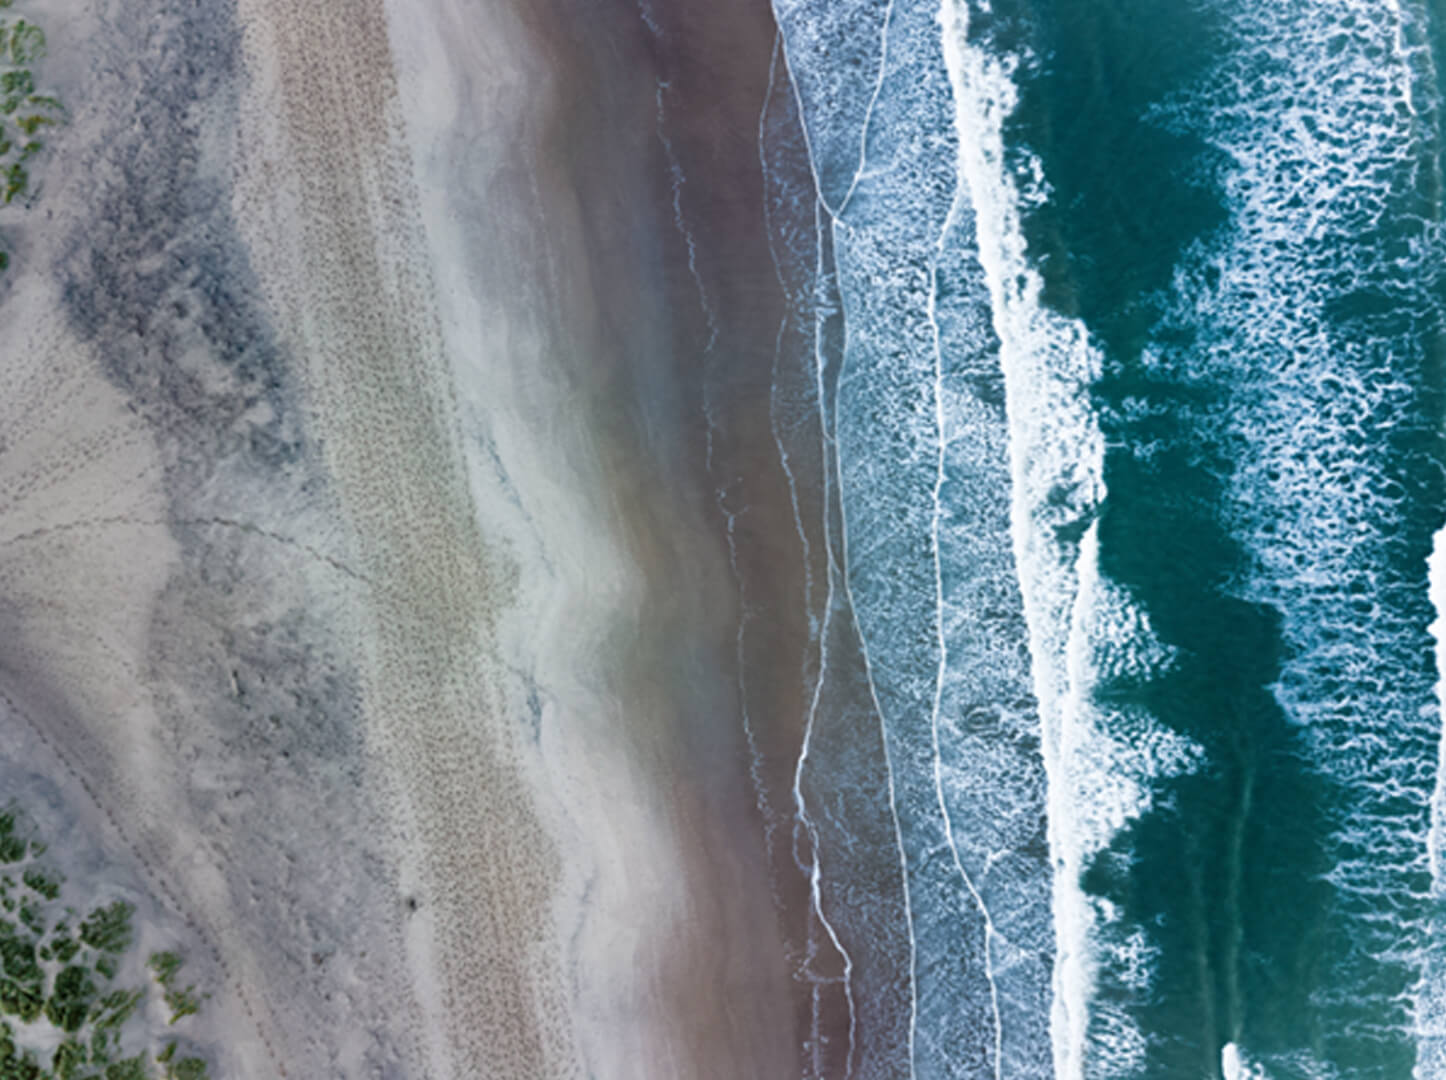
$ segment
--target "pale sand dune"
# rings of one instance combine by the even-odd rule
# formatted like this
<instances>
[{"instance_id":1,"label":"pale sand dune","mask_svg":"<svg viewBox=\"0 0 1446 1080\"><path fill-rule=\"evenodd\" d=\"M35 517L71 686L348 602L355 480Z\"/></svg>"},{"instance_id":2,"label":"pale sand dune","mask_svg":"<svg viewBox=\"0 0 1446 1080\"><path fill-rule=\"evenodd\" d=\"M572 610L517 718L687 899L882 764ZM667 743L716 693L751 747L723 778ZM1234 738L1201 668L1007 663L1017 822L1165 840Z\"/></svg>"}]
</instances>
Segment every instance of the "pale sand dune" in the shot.
<instances>
[{"instance_id":1,"label":"pale sand dune","mask_svg":"<svg viewBox=\"0 0 1446 1080\"><path fill-rule=\"evenodd\" d=\"M347 616L363 587L338 546L331 494L297 421L298 392L261 326L246 258L228 241L225 203L215 199L232 154L227 47L236 30L221 11L162 19L129 4L47 12L54 56L44 74L69 105L70 120L46 167L39 210L5 219L16 252L0 314L0 731L0 789L45 823L52 857L72 878L139 904L142 941L163 941L188 953L187 972L212 994L203 1016L183 1030L228 1077L426 1075L411 1049L415 1025L400 947L406 909L357 741Z\"/></svg>"}]
</instances>

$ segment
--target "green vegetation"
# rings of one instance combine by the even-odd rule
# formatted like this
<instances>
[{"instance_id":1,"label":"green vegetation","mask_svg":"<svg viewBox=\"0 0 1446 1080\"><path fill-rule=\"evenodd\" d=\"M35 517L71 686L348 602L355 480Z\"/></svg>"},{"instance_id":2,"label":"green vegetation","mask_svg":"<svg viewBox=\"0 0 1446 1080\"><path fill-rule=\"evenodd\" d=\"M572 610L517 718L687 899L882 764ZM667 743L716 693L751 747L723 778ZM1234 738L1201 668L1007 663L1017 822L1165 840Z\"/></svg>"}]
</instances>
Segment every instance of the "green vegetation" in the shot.
<instances>
[{"instance_id":1,"label":"green vegetation","mask_svg":"<svg viewBox=\"0 0 1446 1080\"><path fill-rule=\"evenodd\" d=\"M0 863L15 863L25 858L27 850L27 842L16 834L16 823L14 811L0 813ZM7 885L13 884L8 876L5 880Z\"/></svg>"},{"instance_id":2,"label":"green vegetation","mask_svg":"<svg viewBox=\"0 0 1446 1080\"><path fill-rule=\"evenodd\" d=\"M46 42L44 32L37 26L28 22L22 18L16 22L9 32L9 57L11 62L17 66L31 64L43 58L46 50Z\"/></svg>"},{"instance_id":3,"label":"green vegetation","mask_svg":"<svg viewBox=\"0 0 1446 1080\"><path fill-rule=\"evenodd\" d=\"M164 999L172 1011L170 1023L174 1024L185 1017L198 1014L201 1006L201 999L196 995L194 985L183 989L166 990L164 994Z\"/></svg>"},{"instance_id":4,"label":"green vegetation","mask_svg":"<svg viewBox=\"0 0 1446 1080\"><path fill-rule=\"evenodd\" d=\"M144 989L125 990L115 990L99 999L91 1016L97 1029L104 1030L120 1027L133 1015L145 995Z\"/></svg>"},{"instance_id":5,"label":"green vegetation","mask_svg":"<svg viewBox=\"0 0 1446 1080\"><path fill-rule=\"evenodd\" d=\"M106 1067L104 1075L105 1080L151 1080L151 1075L148 1069L146 1055L141 1054L133 1057L111 1063Z\"/></svg>"},{"instance_id":6,"label":"green vegetation","mask_svg":"<svg viewBox=\"0 0 1446 1080\"><path fill-rule=\"evenodd\" d=\"M184 957L174 950L151 953L146 964L155 980L139 987L105 986L115 978L135 938L133 905L121 899L94 906L76 925L76 909L64 905L68 887L63 877L37 862L45 847L24 837L17 811L0 813L0 851L15 870L0 877L0 898L10 901L0 919L0 1080L208 1080L208 1065L200 1056L181 1056L181 1043L171 1038L160 1052L140 1051L150 1030L142 1006L158 997L169 1007L171 1025L197 1013L207 995L179 982ZM24 1045L30 1024L42 1025L35 1035L49 1062L41 1061L37 1048ZM65 1036L57 1046L54 1041L56 1028Z\"/></svg>"},{"instance_id":7,"label":"green vegetation","mask_svg":"<svg viewBox=\"0 0 1446 1080\"><path fill-rule=\"evenodd\" d=\"M31 1022L39 1016L44 1003L43 972L38 963L34 939L19 933L14 925L6 921L0 923L0 970L4 971L0 979L0 1012L18 1017L25 1022Z\"/></svg>"},{"instance_id":8,"label":"green vegetation","mask_svg":"<svg viewBox=\"0 0 1446 1080\"><path fill-rule=\"evenodd\" d=\"M56 126L64 119L64 108L56 96L38 93L34 68L46 55L46 39L42 28L20 17L13 22L0 18L0 206L6 206L31 194L31 170L26 166L44 150L44 142L35 137L42 127ZM15 862L24 855L22 841L20 854L16 856L14 844L0 836L0 862ZM9 266L9 255L0 241L0 273ZM2 0L0 10L11 8L14 0ZM5 910L13 910L8 898L4 903Z\"/></svg>"},{"instance_id":9,"label":"green vegetation","mask_svg":"<svg viewBox=\"0 0 1446 1080\"><path fill-rule=\"evenodd\" d=\"M148 964L161 986L168 986L185 961L178 953L168 951L151 954Z\"/></svg>"},{"instance_id":10,"label":"green vegetation","mask_svg":"<svg viewBox=\"0 0 1446 1080\"><path fill-rule=\"evenodd\" d=\"M92 1033L89 1056L91 1064L103 1067L109 1063L109 1043L113 1041L113 1033L103 1030L97 1030Z\"/></svg>"},{"instance_id":11,"label":"green vegetation","mask_svg":"<svg viewBox=\"0 0 1446 1080\"><path fill-rule=\"evenodd\" d=\"M129 948L132 938L131 918L134 913L133 906L120 899L108 905L94 910L87 919L82 922L79 935L82 943L98 950L119 954Z\"/></svg>"},{"instance_id":12,"label":"green vegetation","mask_svg":"<svg viewBox=\"0 0 1446 1080\"><path fill-rule=\"evenodd\" d=\"M55 900L59 897L60 883L58 878L51 875L39 868L32 867L25 870L22 876L25 885L48 900Z\"/></svg>"},{"instance_id":13,"label":"green vegetation","mask_svg":"<svg viewBox=\"0 0 1446 1080\"><path fill-rule=\"evenodd\" d=\"M72 1036L60 1044L52 1059L52 1068L58 1080L71 1080L78 1077L87 1060L86 1048Z\"/></svg>"},{"instance_id":14,"label":"green vegetation","mask_svg":"<svg viewBox=\"0 0 1446 1080\"><path fill-rule=\"evenodd\" d=\"M68 964L80 950L80 945L66 934L52 939L49 950L54 959L63 964Z\"/></svg>"},{"instance_id":15,"label":"green vegetation","mask_svg":"<svg viewBox=\"0 0 1446 1080\"><path fill-rule=\"evenodd\" d=\"M0 73L0 111L8 115L12 114L30 97L34 95L35 87L33 76L29 70L13 70Z\"/></svg>"},{"instance_id":16,"label":"green vegetation","mask_svg":"<svg viewBox=\"0 0 1446 1080\"><path fill-rule=\"evenodd\" d=\"M26 1024L32 1022L40 1016L43 1005L43 997L37 985L20 983L7 978L0 981L0 1011L17 1017Z\"/></svg>"},{"instance_id":17,"label":"green vegetation","mask_svg":"<svg viewBox=\"0 0 1446 1080\"><path fill-rule=\"evenodd\" d=\"M175 985L175 977L184 962L183 958L173 952L160 952L152 955L149 960L149 965L158 982L163 988L163 998L172 1012L170 1023L174 1023L187 1016L196 1014L200 1010L201 998L197 997L194 985L182 988Z\"/></svg>"},{"instance_id":18,"label":"green vegetation","mask_svg":"<svg viewBox=\"0 0 1446 1080\"><path fill-rule=\"evenodd\" d=\"M77 1032L89 1016L96 997L96 987L87 969L78 965L71 965L62 970L56 979L53 991L45 1006L46 1017L56 1026L69 1033Z\"/></svg>"}]
</instances>

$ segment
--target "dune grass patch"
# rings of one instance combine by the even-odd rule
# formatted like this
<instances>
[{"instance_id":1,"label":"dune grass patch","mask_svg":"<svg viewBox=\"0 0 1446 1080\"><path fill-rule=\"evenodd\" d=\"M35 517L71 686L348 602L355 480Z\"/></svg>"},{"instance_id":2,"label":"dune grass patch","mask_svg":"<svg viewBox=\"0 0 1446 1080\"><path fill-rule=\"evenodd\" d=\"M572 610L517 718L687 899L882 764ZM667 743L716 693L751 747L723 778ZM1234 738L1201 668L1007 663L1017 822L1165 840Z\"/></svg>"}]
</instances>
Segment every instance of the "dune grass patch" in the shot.
<instances>
[{"instance_id":1,"label":"dune grass patch","mask_svg":"<svg viewBox=\"0 0 1446 1080\"><path fill-rule=\"evenodd\" d=\"M65 110L57 96L39 92L36 73L47 52L46 38L42 27L22 17L12 20L0 14L0 208L17 202L28 203L32 195L32 165L45 149L45 142L38 136L42 129L56 126L64 120ZM0 273L7 269L11 260L4 241L0 235ZM0 13L14 8L13 0L0 4ZM0 849L0 862L8 861Z\"/></svg>"},{"instance_id":2,"label":"dune grass patch","mask_svg":"<svg viewBox=\"0 0 1446 1080\"><path fill-rule=\"evenodd\" d=\"M18 811L0 811L0 860L9 872L0 875L0 896L13 902L0 913L0 1080L208 1080L209 1068L204 1058L180 1052L185 1038L169 1038L162 1049L149 1049L164 1031L184 1032L184 1021L200 1012L207 995L180 980L185 956L174 950L154 951L143 966L129 961L136 939L134 904L120 898L97 902L42 861L45 846L33 840ZM115 985L122 971L146 971L139 985ZM166 1016L165 1027L158 1027L158 1014Z\"/></svg>"}]
</instances>

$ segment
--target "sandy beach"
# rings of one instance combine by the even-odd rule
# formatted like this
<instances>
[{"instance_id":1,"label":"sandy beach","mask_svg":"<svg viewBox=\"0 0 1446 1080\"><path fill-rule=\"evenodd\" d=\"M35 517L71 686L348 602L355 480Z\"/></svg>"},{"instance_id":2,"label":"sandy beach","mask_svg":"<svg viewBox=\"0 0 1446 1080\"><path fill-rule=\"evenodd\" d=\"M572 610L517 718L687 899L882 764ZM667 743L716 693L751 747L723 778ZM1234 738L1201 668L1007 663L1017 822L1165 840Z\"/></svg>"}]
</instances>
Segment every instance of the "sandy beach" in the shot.
<instances>
[{"instance_id":1,"label":"sandy beach","mask_svg":"<svg viewBox=\"0 0 1446 1080\"><path fill-rule=\"evenodd\" d=\"M717 468L767 470L768 377L781 309L768 259L754 143L774 41L766 4L729 14L678 10L661 38L629 5L291 4L246 0L192 8L32 5L50 24L50 77L73 105L36 207L14 225L16 268L3 283L3 642L4 781L66 830L52 850L76 879L122 881L145 936L184 944L214 995L196 1034L223 1076L778 1077L797 1074L808 997L794 978L807 893L769 819L784 811L802 718L802 635L786 623L746 646L767 655L751 685L739 680L738 624L748 587L803 595L781 474L752 491L754 548L783 554L737 568L716 497ZM703 240L695 265L676 221L672 168L687 170L687 212ZM744 71L723 95L705 93L708 65L728 57ZM711 460L705 398L731 417ZM727 349L732 375L718 382L709 350ZM677 79L660 121L659 80ZM708 318L727 325L710 347Z\"/></svg>"}]
</instances>

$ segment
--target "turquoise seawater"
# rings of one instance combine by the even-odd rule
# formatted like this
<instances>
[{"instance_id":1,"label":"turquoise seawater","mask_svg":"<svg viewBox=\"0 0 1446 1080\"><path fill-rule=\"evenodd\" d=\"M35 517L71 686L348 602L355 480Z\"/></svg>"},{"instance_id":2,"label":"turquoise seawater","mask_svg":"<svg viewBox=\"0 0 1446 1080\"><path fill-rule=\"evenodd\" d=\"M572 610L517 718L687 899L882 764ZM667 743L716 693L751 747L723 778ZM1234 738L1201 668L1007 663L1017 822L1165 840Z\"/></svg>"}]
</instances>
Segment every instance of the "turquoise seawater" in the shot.
<instances>
[{"instance_id":1,"label":"turquoise seawater","mask_svg":"<svg viewBox=\"0 0 1446 1080\"><path fill-rule=\"evenodd\" d=\"M908 1038L872 1052L867 1024L850 1030L869 1077L1397 1078L1446 1076L1446 925L1434 841L1441 734L1427 557L1446 520L1446 251L1441 228L1446 7L1401 0L967 0L834 4L775 2L820 210L816 244L798 257L816 280L814 304L843 329L790 361L818 372L837 593L858 642L889 781L878 802L893 826L898 872L910 954L892 959L907 975ZM802 808L854 783L844 763L816 756L800 769ZM859 965L888 961L845 929L835 943ZM817 856L826 915L828 847Z\"/></svg>"},{"instance_id":2,"label":"turquoise seawater","mask_svg":"<svg viewBox=\"0 0 1446 1080\"><path fill-rule=\"evenodd\" d=\"M1155 780L1151 808L1118 832L1085 872L1086 891L1113 904L1107 934L1134 940L1149 977L1105 968L1097 993L1137 1027L1141 1045L1131 1071L1146 1076L1213 1075L1228 1043L1273 1077L1408 1077L1416 1064L1424 964L1433 944L1428 838L1439 736L1426 561L1443 516L1441 417L1442 281L1438 20L1384 3L1238 4L1040 3L1026 15L1036 43L1013 136L1036 153L1051 191L1030 217L1031 247L1046 277L1045 301L1080 319L1100 345L1104 368L1089 391L1106 439L1099 530L1100 572L1128 591L1173 657L1158 670L1099 691L1109 709L1139 708L1202 751L1190 774Z\"/></svg>"}]
</instances>

